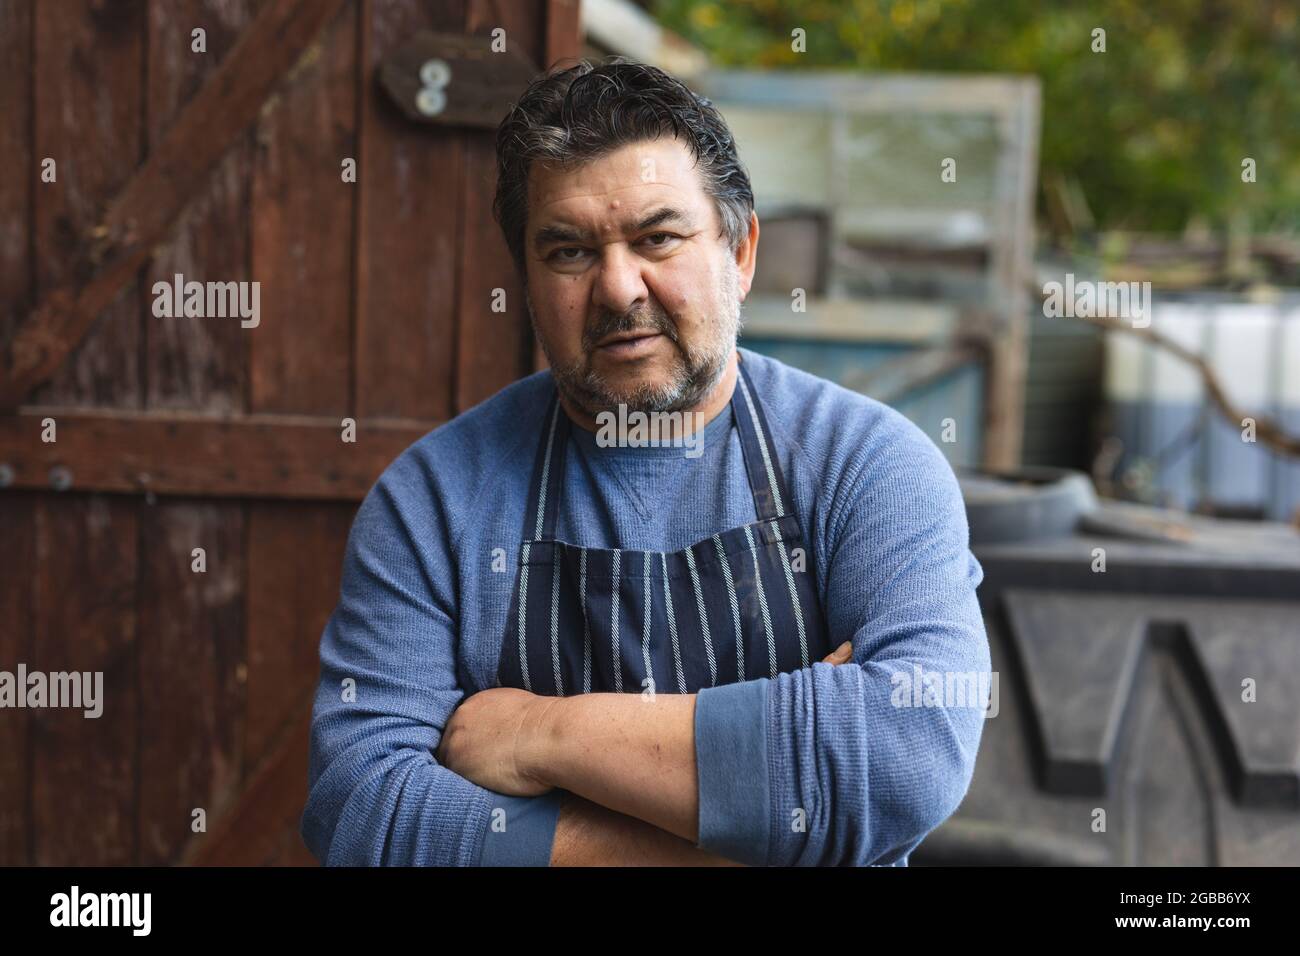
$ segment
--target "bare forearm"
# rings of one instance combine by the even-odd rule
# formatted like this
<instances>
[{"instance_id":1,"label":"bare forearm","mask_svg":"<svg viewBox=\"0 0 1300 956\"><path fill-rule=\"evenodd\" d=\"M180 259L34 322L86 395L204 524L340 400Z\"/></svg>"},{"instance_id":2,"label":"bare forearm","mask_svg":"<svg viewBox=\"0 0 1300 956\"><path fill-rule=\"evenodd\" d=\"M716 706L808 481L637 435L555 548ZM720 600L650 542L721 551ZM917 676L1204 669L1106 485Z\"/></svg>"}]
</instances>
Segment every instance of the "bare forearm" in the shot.
<instances>
[{"instance_id":1,"label":"bare forearm","mask_svg":"<svg viewBox=\"0 0 1300 956\"><path fill-rule=\"evenodd\" d=\"M686 840L645 822L599 805L574 794L565 794L555 832L550 866L737 866L741 865L698 848Z\"/></svg>"},{"instance_id":2,"label":"bare forearm","mask_svg":"<svg viewBox=\"0 0 1300 956\"><path fill-rule=\"evenodd\" d=\"M641 820L693 844L698 840L698 785L695 761L694 734L695 695L655 695L597 693L554 699L544 714L527 757L531 776L617 812Z\"/></svg>"}]
</instances>

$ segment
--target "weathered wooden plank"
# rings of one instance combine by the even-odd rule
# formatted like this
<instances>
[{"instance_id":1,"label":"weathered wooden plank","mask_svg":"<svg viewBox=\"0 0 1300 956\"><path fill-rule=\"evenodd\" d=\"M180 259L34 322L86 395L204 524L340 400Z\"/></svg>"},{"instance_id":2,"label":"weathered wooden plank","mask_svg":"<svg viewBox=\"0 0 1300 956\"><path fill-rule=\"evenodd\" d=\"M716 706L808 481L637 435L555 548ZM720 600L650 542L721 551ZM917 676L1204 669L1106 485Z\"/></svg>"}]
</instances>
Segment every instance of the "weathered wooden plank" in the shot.
<instances>
[{"instance_id":1,"label":"weathered wooden plank","mask_svg":"<svg viewBox=\"0 0 1300 956\"><path fill-rule=\"evenodd\" d=\"M30 670L102 673L102 716L88 719L81 708L30 710L33 862L40 865L135 863L137 741L135 659L136 503L78 496L39 500L36 510L36 555L31 567L37 595ZM55 160L57 181L37 184L34 191L35 273L39 293L78 283L81 237L98 222L103 204L131 177L142 150L143 3L103 5L83 0L34 6L34 158ZM36 394L49 399L85 405L139 407L140 298L135 274L124 278L87 318L77 351L64 350L67 361Z\"/></svg>"},{"instance_id":2,"label":"weathered wooden plank","mask_svg":"<svg viewBox=\"0 0 1300 956\"><path fill-rule=\"evenodd\" d=\"M338 599L343 554L354 511L353 505L253 502L249 506L247 601L248 641L248 671L245 749L247 765L256 766L268 753L281 729L311 703L319 673L319 638Z\"/></svg>"},{"instance_id":3,"label":"weathered wooden plank","mask_svg":"<svg viewBox=\"0 0 1300 956\"><path fill-rule=\"evenodd\" d=\"M443 420L452 414L453 372L456 349L456 295L460 172L462 159L461 133L413 127L373 84L375 65L416 30L461 31L464 24L464 0L427 4L411 0L362 0L363 45L361 115L363 154L359 159L358 182L360 201L357 226L356 409L357 414Z\"/></svg>"},{"instance_id":4,"label":"weathered wooden plank","mask_svg":"<svg viewBox=\"0 0 1300 956\"><path fill-rule=\"evenodd\" d=\"M0 192L0 342L12 335L19 316L26 311L33 289L31 261L32 200L38 183L38 164L33 162L31 141L33 0L0 0L0 63L4 64L5 82L0 84L0 155L7 157L11 169ZM34 622L35 529L33 512L35 495L0 495L0 545L3 549L4 573L0 573L0 669L14 672L18 662L30 663ZM29 760L29 722L27 710L6 710L0 718L0 866L31 865L31 778Z\"/></svg>"},{"instance_id":5,"label":"weathered wooden plank","mask_svg":"<svg viewBox=\"0 0 1300 956\"><path fill-rule=\"evenodd\" d=\"M1009 109L999 118L1003 143L998 162L999 201L994 209L995 237L991 247L990 280L1001 323L989 341L989 365L985 392L985 443L981 464L990 469L1009 469L1020 463L1023 441L1026 367L1028 360L1028 288L1032 275L1034 212L1039 135L1040 95L1037 81L1015 81Z\"/></svg>"},{"instance_id":6,"label":"weathered wooden plank","mask_svg":"<svg viewBox=\"0 0 1300 956\"><path fill-rule=\"evenodd\" d=\"M0 573L0 657L0 669L14 674L19 663L32 664L32 640L34 625L34 571L37 567L34 516L36 496L11 494L0 497L0 541L4 550L4 566L17 573ZM29 710L5 710L0 718L0 866L31 865L31 781L29 743Z\"/></svg>"},{"instance_id":7,"label":"weathered wooden plank","mask_svg":"<svg viewBox=\"0 0 1300 956\"><path fill-rule=\"evenodd\" d=\"M99 218L90 206L104 201L134 166L141 150L139 62L144 2L132 0L108 6L85 0L66 3L41 5L35 29L37 157L59 152L66 158L77 147L60 205L37 194L37 244L42 253L43 290L38 303L0 354L0 407L13 407L54 372L145 263L153 247L233 140L252 120L269 92L343 0L271 0L166 136ZM138 376L113 368L82 370L82 378L111 394L117 381L135 382ZM84 362L134 362L135 350L86 349ZM81 127L90 128L94 136L82 142Z\"/></svg>"},{"instance_id":8,"label":"weathered wooden plank","mask_svg":"<svg viewBox=\"0 0 1300 956\"><path fill-rule=\"evenodd\" d=\"M461 197L465 207L464 250L457 317L459 322L456 403L458 413L477 404L531 371L532 338L523 289L496 223L482 215L484 197L490 207L492 186L479 181L482 161L488 152L472 143L466 143L469 174ZM490 305L497 294L504 294L505 312L494 312Z\"/></svg>"},{"instance_id":9,"label":"weathered wooden plank","mask_svg":"<svg viewBox=\"0 0 1300 956\"><path fill-rule=\"evenodd\" d=\"M491 210L495 187L496 159L494 131L470 131L465 134L465 165L460 194L462 229L457 307L456 411L462 411L482 401L530 370L531 332L522 284ZM466 28L469 33L488 33L499 26L505 30L507 47L534 61L542 60L545 29L543 4L500 4L487 0L469 0ZM498 288L505 294L505 312L494 312L491 307Z\"/></svg>"},{"instance_id":10,"label":"weathered wooden plank","mask_svg":"<svg viewBox=\"0 0 1300 956\"><path fill-rule=\"evenodd\" d=\"M919 113L1003 114L1018 104L1027 81L1022 77L996 74L963 74L955 84L951 74L937 73L878 74L867 76L852 70L832 70L809 72L791 84L789 75L781 71L754 69L708 69L692 78L692 88L718 102L743 102L793 110L845 109L857 113L896 113L904 103L907 109Z\"/></svg>"},{"instance_id":11,"label":"weathered wooden plank","mask_svg":"<svg viewBox=\"0 0 1300 956\"><path fill-rule=\"evenodd\" d=\"M136 862L135 842L136 824L135 778L137 766L139 688L137 684L137 502L103 496L43 496L36 507L36 548L37 598L35 640L28 671L102 673L101 715L85 717L85 709L49 708L31 710L34 862L38 865L128 865Z\"/></svg>"},{"instance_id":12,"label":"weathered wooden plank","mask_svg":"<svg viewBox=\"0 0 1300 956\"><path fill-rule=\"evenodd\" d=\"M246 349L251 332L235 322L183 315L159 317L146 308L144 323L146 408L181 408L233 413L246 408ZM251 0L149 0L147 120L148 146L155 149L187 104L230 51L252 17ZM177 273L192 281L248 281L248 180L251 157L251 132L238 135L207 181L201 182L148 267L145 289L149 296L156 281L172 284ZM193 52L191 31L199 27L206 32L206 53Z\"/></svg>"},{"instance_id":13,"label":"weathered wooden plank","mask_svg":"<svg viewBox=\"0 0 1300 956\"><path fill-rule=\"evenodd\" d=\"M20 316L28 310L33 291L31 253L33 196L39 185L39 164L33 161L31 134L32 84L32 0L0 0L0 63L4 64L6 82L0 83L0 155L5 156L9 171L0 194L0 342L7 340L15 331Z\"/></svg>"},{"instance_id":14,"label":"weathered wooden plank","mask_svg":"<svg viewBox=\"0 0 1300 956\"><path fill-rule=\"evenodd\" d=\"M797 313L792 310L790 297L770 294L752 294L745 300L745 322L741 334L742 345L745 336L854 344L884 343L894 345L930 346L942 344L961 331L965 316L960 307L952 303L894 298L871 300L836 299L811 296L804 303L806 311Z\"/></svg>"},{"instance_id":15,"label":"weathered wooden plank","mask_svg":"<svg viewBox=\"0 0 1300 956\"><path fill-rule=\"evenodd\" d=\"M149 688L140 700L140 720L150 730L141 739L139 806L139 864L166 865L174 862L192 835L193 810L204 809L209 828L215 823L216 809L236 791L240 782L245 666L242 593L244 576L242 504L162 500L141 506L141 558L139 600L139 672L142 687Z\"/></svg>"},{"instance_id":16,"label":"weathered wooden plank","mask_svg":"<svg viewBox=\"0 0 1300 956\"><path fill-rule=\"evenodd\" d=\"M35 5L34 153L38 162L48 157L56 161L56 183L38 183L35 192L35 270L41 295L77 282L83 236L98 223L102 207L131 176L141 156L143 140L141 93L144 6L139 0L106 6L87 0L69 0L65 3ZM138 355L141 321L139 288L133 275L124 278L83 322L84 341L62 367L44 366L52 381L34 393L38 401L71 402L90 405L139 407L140 400ZM20 330L12 348L21 350L31 317ZM43 327L44 336L55 334L53 328Z\"/></svg>"},{"instance_id":17,"label":"weathered wooden plank","mask_svg":"<svg viewBox=\"0 0 1300 956\"><path fill-rule=\"evenodd\" d=\"M360 500L386 466L410 444L435 426L431 423L358 421L355 442L345 443L337 420L296 416L262 416L222 418L182 413L102 413L78 409L31 407L16 415L0 416L0 463L11 466L14 488L43 489L51 487L51 471L74 489L126 493L338 500ZM57 422L57 443L41 442L41 422L48 417Z\"/></svg>"},{"instance_id":18,"label":"weathered wooden plank","mask_svg":"<svg viewBox=\"0 0 1300 956\"><path fill-rule=\"evenodd\" d=\"M261 322L244 333L250 336L250 411L347 414L350 402L351 288L351 241L355 187L342 179L342 162L355 154L355 8L349 5L334 16L288 79L264 107L257 127L252 186L252 275L260 283Z\"/></svg>"},{"instance_id":19,"label":"weathered wooden plank","mask_svg":"<svg viewBox=\"0 0 1300 956\"><path fill-rule=\"evenodd\" d=\"M578 57L581 53L582 37L581 14L579 0L545 0L545 24L544 55L539 64L545 69L550 69L562 60Z\"/></svg>"},{"instance_id":20,"label":"weathered wooden plank","mask_svg":"<svg viewBox=\"0 0 1300 956\"><path fill-rule=\"evenodd\" d=\"M253 185L253 272L262 283L264 320L252 337L250 407L255 411L348 415L352 409L353 260L356 184L343 181L343 160L356 157L358 7L350 6L336 17L286 87L268 104L259 123ZM343 551L352 513L350 506L254 502L248 505L245 602L247 673L243 734L244 792L258 792L257 811L222 822L234 840L212 840L213 847L245 858L267 842L277 846L295 832L306 794L306 749L293 755L291 779L272 778L278 793L273 801L265 793L265 768L250 777L250 769L260 767L287 722L309 704L316 679L319 635L336 598ZM357 446L339 442L318 463L344 461Z\"/></svg>"},{"instance_id":21,"label":"weathered wooden plank","mask_svg":"<svg viewBox=\"0 0 1300 956\"><path fill-rule=\"evenodd\" d=\"M347 415L352 405L353 231L357 185L343 180L342 162L356 156L358 8L337 17L309 59L262 115L254 171L253 263L255 276L263 283L265 321L252 340L251 405L252 410ZM246 615L248 671L243 750L247 767L258 766L286 722L309 701L317 677L319 636L335 599L352 508L258 503L248 506ZM297 820L260 813L236 819L239 845L280 844ZM346 460L354 446L339 443L320 462ZM305 799L305 771L289 793Z\"/></svg>"},{"instance_id":22,"label":"weathered wooden plank","mask_svg":"<svg viewBox=\"0 0 1300 956\"><path fill-rule=\"evenodd\" d=\"M354 513L353 505L272 505L260 502L249 505L247 621L248 625L248 680L244 750L248 764L260 768L256 776L246 781L244 795L221 836L209 843L215 861L267 864L274 862L288 846L301 842L297 835L298 823L306 799L309 717L319 672L319 638L338 598L343 553Z\"/></svg>"},{"instance_id":23,"label":"weathered wooden plank","mask_svg":"<svg viewBox=\"0 0 1300 956\"><path fill-rule=\"evenodd\" d=\"M138 844L141 864L172 864L190 838L193 810L203 808L211 827L221 798L238 788L243 721L242 680L244 673L242 504L164 501L141 509L140 670L143 685L156 689L141 698L141 720L154 731L143 740L140 761ZM151 408L180 408L232 413L246 408L247 332L236 322L182 316L158 317L149 312L144 326L146 405ZM149 0L147 126L150 146L159 143L172 123L229 52L252 17L251 0ZM252 132L243 132L181 214L147 270L146 289L179 273L189 281L248 281L247 209ZM193 51L191 30L204 29L206 52ZM206 571L194 572L192 551L203 548Z\"/></svg>"}]
</instances>

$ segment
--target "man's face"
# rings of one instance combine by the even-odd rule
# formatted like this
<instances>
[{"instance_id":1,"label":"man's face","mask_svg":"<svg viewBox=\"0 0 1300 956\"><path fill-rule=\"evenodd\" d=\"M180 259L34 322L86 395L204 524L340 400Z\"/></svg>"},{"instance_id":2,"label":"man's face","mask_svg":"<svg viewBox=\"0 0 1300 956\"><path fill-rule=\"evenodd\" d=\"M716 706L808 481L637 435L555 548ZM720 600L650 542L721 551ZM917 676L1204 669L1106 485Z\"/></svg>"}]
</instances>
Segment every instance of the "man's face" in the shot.
<instances>
[{"instance_id":1,"label":"man's face","mask_svg":"<svg viewBox=\"0 0 1300 956\"><path fill-rule=\"evenodd\" d=\"M534 166L530 173L526 247L528 303L535 330L562 394L590 417L621 404L640 411L687 410L702 400L722 376L735 346L740 307L752 275L752 256L730 251L713 200L704 191L691 151L677 139L662 138L627 145L578 167L561 169Z\"/></svg>"}]
</instances>

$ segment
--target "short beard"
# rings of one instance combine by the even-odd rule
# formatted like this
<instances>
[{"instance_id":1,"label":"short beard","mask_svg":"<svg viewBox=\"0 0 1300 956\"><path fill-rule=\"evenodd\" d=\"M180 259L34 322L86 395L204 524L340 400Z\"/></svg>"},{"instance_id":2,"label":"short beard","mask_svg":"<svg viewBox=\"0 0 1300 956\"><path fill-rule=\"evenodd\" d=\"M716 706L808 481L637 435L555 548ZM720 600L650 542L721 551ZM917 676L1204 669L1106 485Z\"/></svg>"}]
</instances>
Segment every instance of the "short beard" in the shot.
<instances>
[{"instance_id":1,"label":"short beard","mask_svg":"<svg viewBox=\"0 0 1300 956\"><path fill-rule=\"evenodd\" d=\"M714 323L710 327L708 340L701 346L686 349L682 346L676 326L656 301L639 310L621 315L605 313L582 335L584 357L566 365L557 363L544 338L538 333L530 298L526 298L536 337L542 346L558 389L569 402L594 419L604 411L616 411L621 405L631 412L670 412L691 410L709 395L724 375L741 326L738 268L730 259L713 304ZM589 363L598 342L609 335L639 329L653 330L667 336L679 353L673 360L668 381L659 385L639 385L629 390L619 390L610 385Z\"/></svg>"}]
</instances>

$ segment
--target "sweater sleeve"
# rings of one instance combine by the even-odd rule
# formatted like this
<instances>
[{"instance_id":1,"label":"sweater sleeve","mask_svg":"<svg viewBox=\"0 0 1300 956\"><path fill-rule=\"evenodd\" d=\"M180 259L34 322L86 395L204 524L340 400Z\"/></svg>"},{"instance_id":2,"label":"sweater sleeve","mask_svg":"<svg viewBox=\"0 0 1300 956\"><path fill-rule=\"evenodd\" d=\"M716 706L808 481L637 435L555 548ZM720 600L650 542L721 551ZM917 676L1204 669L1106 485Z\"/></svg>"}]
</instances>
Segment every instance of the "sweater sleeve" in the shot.
<instances>
[{"instance_id":1,"label":"sweater sleeve","mask_svg":"<svg viewBox=\"0 0 1300 956\"><path fill-rule=\"evenodd\" d=\"M320 643L320 674L311 723L308 799L300 822L301 836L318 859L325 865L548 865L561 791L529 798L502 795L479 786L439 764L433 756L447 721L464 696L456 676L455 583L448 524L429 499L428 485L408 454L387 471L362 504L352 526L345 555L339 602L325 628Z\"/></svg>"},{"instance_id":2,"label":"sweater sleeve","mask_svg":"<svg viewBox=\"0 0 1300 956\"><path fill-rule=\"evenodd\" d=\"M700 847L751 865L904 865L909 852L959 807L972 777L991 677L988 644L975 592L983 573L971 552L962 496L950 466L922 431L891 412L887 438L876 442L832 510L827 529L826 608L834 646L852 637L853 661L837 666L823 663L777 677L704 690L697 699L695 734L700 806Z\"/></svg>"}]
</instances>

